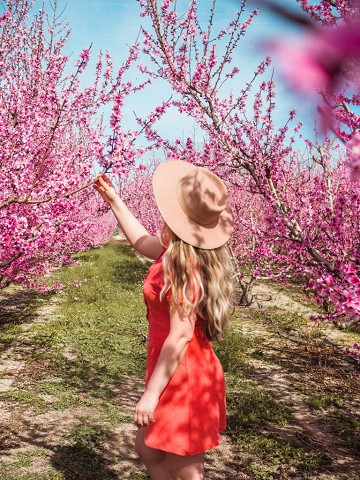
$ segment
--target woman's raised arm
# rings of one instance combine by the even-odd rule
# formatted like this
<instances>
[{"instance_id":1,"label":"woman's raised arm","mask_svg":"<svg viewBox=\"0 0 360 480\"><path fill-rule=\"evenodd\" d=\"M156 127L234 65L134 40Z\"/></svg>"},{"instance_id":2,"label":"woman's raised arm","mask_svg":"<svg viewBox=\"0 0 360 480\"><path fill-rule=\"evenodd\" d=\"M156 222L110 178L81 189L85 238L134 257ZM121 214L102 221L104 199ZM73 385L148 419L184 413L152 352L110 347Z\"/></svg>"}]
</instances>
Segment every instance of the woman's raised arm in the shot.
<instances>
[{"instance_id":1,"label":"woman's raised arm","mask_svg":"<svg viewBox=\"0 0 360 480\"><path fill-rule=\"evenodd\" d=\"M130 211L117 193L109 178L105 175L101 175L95 178L94 188L99 192L104 201L108 203L120 227L128 241L135 250L141 254L151 259L157 259L161 253L163 248L158 237L150 235L148 231L144 227L135 217Z\"/></svg>"}]
</instances>

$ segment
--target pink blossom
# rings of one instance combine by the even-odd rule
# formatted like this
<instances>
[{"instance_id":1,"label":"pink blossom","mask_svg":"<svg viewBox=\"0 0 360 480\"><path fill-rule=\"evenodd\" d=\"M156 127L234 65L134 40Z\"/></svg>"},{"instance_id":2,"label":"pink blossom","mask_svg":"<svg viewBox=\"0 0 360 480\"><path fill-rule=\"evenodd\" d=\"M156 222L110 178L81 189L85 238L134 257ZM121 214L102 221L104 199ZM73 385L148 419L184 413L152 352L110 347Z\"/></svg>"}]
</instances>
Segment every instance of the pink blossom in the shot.
<instances>
[{"instance_id":1,"label":"pink blossom","mask_svg":"<svg viewBox=\"0 0 360 480\"><path fill-rule=\"evenodd\" d=\"M87 61L88 59L89 61L90 55L90 49L85 49L81 52L80 57L80 58Z\"/></svg>"},{"instance_id":2,"label":"pink blossom","mask_svg":"<svg viewBox=\"0 0 360 480\"><path fill-rule=\"evenodd\" d=\"M345 25L328 29L315 29L295 41L289 42L274 42L270 43L278 57L280 61L283 72L295 89L313 93L314 89L326 91L330 89L335 89L341 80L341 68L347 58L360 53L360 21L350 25Z\"/></svg>"},{"instance_id":3,"label":"pink blossom","mask_svg":"<svg viewBox=\"0 0 360 480\"><path fill-rule=\"evenodd\" d=\"M313 39L307 39L306 46L299 47L299 42L290 43L280 42L270 44L276 55L280 63L283 73L290 82L294 89L309 92L314 92L314 88L319 89L327 89L330 84L330 77L326 67L321 60L321 55L317 55L316 50L322 51L319 43L313 43Z\"/></svg>"},{"instance_id":4,"label":"pink blossom","mask_svg":"<svg viewBox=\"0 0 360 480\"><path fill-rule=\"evenodd\" d=\"M311 96L313 102L315 93L321 93L321 104L319 108L321 115L323 131L332 130L341 140L346 141L350 132L358 131L359 125L359 116L356 112L360 101L359 79L360 75L360 8L359 0L338 0L334 2L323 0L318 1L298 0L303 10L311 15L313 22L269 0L263 4L269 6L289 21L306 25L306 30L296 38L269 42L271 46L278 55L283 72L290 84L295 90ZM320 29L317 24L321 25Z\"/></svg>"},{"instance_id":5,"label":"pink blossom","mask_svg":"<svg viewBox=\"0 0 360 480\"><path fill-rule=\"evenodd\" d=\"M356 359L356 360L360 360L360 344L356 342L350 347L346 347L345 349L345 353L350 356Z\"/></svg>"},{"instance_id":6,"label":"pink blossom","mask_svg":"<svg viewBox=\"0 0 360 480\"><path fill-rule=\"evenodd\" d=\"M301 6L306 13L310 14L314 21L320 22L324 25L333 25L338 22L339 18L350 19L353 17L358 1L359 0L336 0L336 4L334 1L322 0L318 3L312 0L297 0L297 2L301 4Z\"/></svg>"},{"instance_id":7,"label":"pink blossom","mask_svg":"<svg viewBox=\"0 0 360 480\"><path fill-rule=\"evenodd\" d=\"M10 20L11 18L11 12L9 11L5 12L0 18L0 25L6 21L6 20Z\"/></svg>"},{"instance_id":8,"label":"pink blossom","mask_svg":"<svg viewBox=\"0 0 360 480\"><path fill-rule=\"evenodd\" d=\"M254 78L243 85L232 85L230 94L223 96L220 87L226 81L230 83L236 72L233 52L257 12L244 21L237 16L225 27L213 33L211 42L188 22L190 10L174 23L158 10L155 2L147 5L146 13L158 28L151 32L145 32L146 45L143 51L152 61L153 69L147 73L168 83L178 96L169 102L178 112L193 117L205 139L197 145L192 138L176 139L172 142L160 139L156 124L159 118L155 113L138 120L154 147L163 149L167 158L180 158L212 169L227 182L236 218L232 247L238 261L256 274L269 276L283 283L295 278L319 304L331 304L331 313L321 316L323 320L352 322L360 318L359 291L357 277L359 235L356 227L360 221L360 199L357 189L349 180L344 159L333 160L340 157L338 145L328 136L321 145L306 139L310 155L305 159L294 149L295 139L301 135L301 122L291 125L296 113L291 109L288 123L277 129L272 118L276 101L274 81L262 77L271 60L265 59L254 73ZM292 68L301 66L294 81L307 91L314 91L313 84L332 91L335 104L343 106L334 114L351 130L358 120L356 115L346 112L346 96L337 92L343 86L342 69L344 65L342 55L349 59L358 51L357 30L348 24L348 31L339 26L338 31L310 29L303 44L287 47L284 57ZM142 191L132 187L135 205ZM219 39L227 43L226 48L219 49ZM175 8L175 1L170 1L171 8Z\"/></svg>"}]
</instances>

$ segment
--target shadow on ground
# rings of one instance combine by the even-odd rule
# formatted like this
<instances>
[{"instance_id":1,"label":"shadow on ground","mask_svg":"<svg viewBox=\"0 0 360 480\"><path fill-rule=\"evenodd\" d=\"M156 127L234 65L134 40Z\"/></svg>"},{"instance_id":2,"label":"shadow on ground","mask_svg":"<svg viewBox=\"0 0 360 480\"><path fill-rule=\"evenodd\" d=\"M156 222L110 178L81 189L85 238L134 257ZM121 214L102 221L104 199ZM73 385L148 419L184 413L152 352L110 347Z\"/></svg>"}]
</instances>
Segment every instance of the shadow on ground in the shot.
<instances>
[{"instance_id":1,"label":"shadow on ground","mask_svg":"<svg viewBox=\"0 0 360 480\"><path fill-rule=\"evenodd\" d=\"M18 325L32 320L36 315L36 309L39 303L39 301L45 298L43 294L30 290L23 290L18 287L8 287L7 292L0 292L0 328L4 325L11 323Z\"/></svg>"},{"instance_id":2,"label":"shadow on ground","mask_svg":"<svg viewBox=\"0 0 360 480\"><path fill-rule=\"evenodd\" d=\"M107 480L128 478L132 471L141 473L143 469L134 451L134 444L136 427L130 423L124 423L113 429L103 426L95 408L87 407L76 407L71 410L59 412L53 410L44 414L25 418L19 406L14 406L11 418L8 422L0 421L0 444L1 460L6 462L6 456L14 456L15 451L33 453L31 470L42 475L51 467L54 471L61 472L63 480ZM42 461L37 468L38 451L45 452L47 457L46 466ZM12 469L3 466L7 464L2 462L2 475L12 474ZM122 392L121 397L126 396L126 392Z\"/></svg>"}]
</instances>

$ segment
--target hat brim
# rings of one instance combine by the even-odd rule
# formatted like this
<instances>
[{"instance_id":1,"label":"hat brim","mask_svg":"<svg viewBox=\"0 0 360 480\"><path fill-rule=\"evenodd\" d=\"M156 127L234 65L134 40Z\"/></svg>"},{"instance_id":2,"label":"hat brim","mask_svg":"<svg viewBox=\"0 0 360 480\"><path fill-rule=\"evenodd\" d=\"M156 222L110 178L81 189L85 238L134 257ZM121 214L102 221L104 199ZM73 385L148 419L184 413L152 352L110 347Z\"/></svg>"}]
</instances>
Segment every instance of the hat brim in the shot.
<instances>
[{"instance_id":1,"label":"hat brim","mask_svg":"<svg viewBox=\"0 0 360 480\"><path fill-rule=\"evenodd\" d=\"M189 218L181 207L177 199L176 191L179 180L190 172L195 166L187 162L180 160L168 160L158 166L153 175L153 189L157 205L162 216L165 222L176 235L184 241L196 247L204 249L210 249L217 248L224 244L230 238L233 228L233 216L231 208L228 202L225 209L221 213L218 219L208 225L200 225Z\"/></svg>"}]
</instances>

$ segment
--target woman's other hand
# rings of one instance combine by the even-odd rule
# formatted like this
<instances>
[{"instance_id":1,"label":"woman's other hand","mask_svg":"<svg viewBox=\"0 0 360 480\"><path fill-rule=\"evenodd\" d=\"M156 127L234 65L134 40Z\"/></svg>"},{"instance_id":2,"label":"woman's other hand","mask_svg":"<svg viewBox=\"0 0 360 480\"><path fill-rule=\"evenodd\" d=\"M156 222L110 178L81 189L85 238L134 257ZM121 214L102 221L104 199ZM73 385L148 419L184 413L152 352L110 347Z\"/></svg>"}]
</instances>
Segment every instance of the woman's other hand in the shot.
<instances>
[{"instance_id":1,"label":"woman's other hand","mask_svg":"<svg viewBox=\"0 0 360 480\"><path fill-rule=\"evenodd\" d=\"M154 413L156 408L158 404L158 396L155 394L145 391L145 392L137 404L135 410L134 417L134 421L137 426L147 426L154 422L155 422Z\"/></svg>"},{"instance_id":2,"label":"woman's other hand","mask_svg":"<svg viewBox=\"0 0 360 480\"><path fill-rule=\"evenodd\" d=\"M102 174L95 177L94 182L94 187L99 193L104 200L106 202L109 204L115 201L118 197L118 195L112 183L108 177L104 174Z\"/></svg>"}]
</instances>

